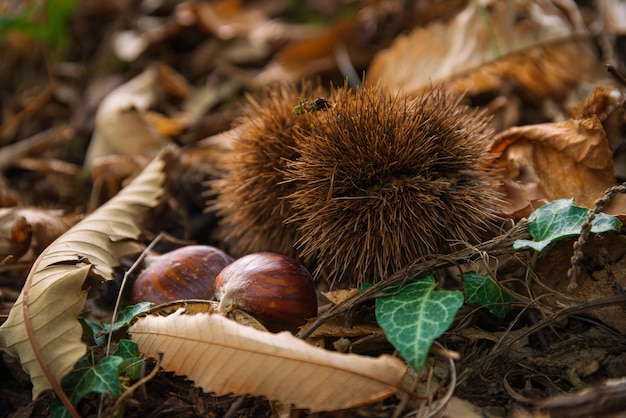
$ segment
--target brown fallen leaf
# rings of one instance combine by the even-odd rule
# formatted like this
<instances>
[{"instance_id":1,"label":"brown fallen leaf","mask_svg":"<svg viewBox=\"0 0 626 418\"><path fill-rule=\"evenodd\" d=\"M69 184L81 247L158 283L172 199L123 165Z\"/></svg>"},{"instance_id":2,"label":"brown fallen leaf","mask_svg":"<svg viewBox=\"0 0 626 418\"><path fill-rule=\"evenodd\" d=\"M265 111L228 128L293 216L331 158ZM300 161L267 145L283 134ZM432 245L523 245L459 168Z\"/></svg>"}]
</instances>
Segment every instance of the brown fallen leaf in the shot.
<instances>
[{"instance_id":1,"label":"brown fallen leaf","mask_svg":"<svg viewBox=\"0 0 626 418\"><path fill-rule=\"evenodd\" d=\"M495 137L492 148L492 152L500 155L494 164L503 171L505 187L510 204L503 212L508 215L527 216L540 204L561 198L573 197L577 205L585 207L594 207L595 201L604 195L605 190L615 185L613 170L612 154L602 125L596 116L584 119L533 125L510 128ZM605 212L615 214L626 212L622 195L605 208Z\"/></svg>"},{"instance_id":2,"label":"brown fallen leaf","mask_svg":"<svg viewBox=\"0 0 626 418\"><path fill-rule=\"evenodd\" d=\"M0 348L9 355L17 357L24 370L30 375L33 386L33 399L44 390L59 386L61 380L87 350L85 344L81 341L82 329L77 319L84 306L88 291L85 281L89 275L101 280L112 280L112 268L118 264L122 255L141 252L142 248L136 240L140 234L138 219L147 208L155 205L162 188L164 160L162 156L157 158L127 187L114 198L77 224L47 247L35 261L20 295L11 310L8 319L0 328Z\"/></svg>"},{"instance_id":3,"label":"brown fallen leaf","mask_svg":"<svg viewBox=\"0 0 626 418\"><path fill-rule=\"evenodd\" d=\"M616 150L624 140L623 138L622 131L625 121L624 116L626 110L624 106L626 102L626 92L623 92L616 88L611 88L603 86L597 86L594 91L590 93L584 101L573 108L571 113L573 119L585 119L593 116L597 116L601 123L606 133L609 145L611 150Z\"/></svg>"},{"instance_id":4,"label":"brown fallen leaf","mask_svg":"<svg viewBox=\"0 0 626 418\"><path fill-rule=\"evenodd\" d=\"M191 3L199 27L204 30L211 33L218 38L224 40L228 40L239 37L247 37L252 32L260 27L271 24L268 17L264 11L260 8L248 5L238 0L222 0L211 2L195 2Z\"/></svg>"},{"instance_id":5,"label":"brown fallen leaf","mask_svg":"<svg viewBox=\"0 0 626 418\"><path fill-rule=\"evenodd\" d=\"M355 14L338 21L321 33L288 43L279 51L268 65L255 77L253 84L259 87L273 82L291 83L299 81L303 78L318 75L325 72L341 70L342 75L355 79L359 77L358 70L366 67L376 52L390 43L398 28L406 10L402 7L402 1L375 2L363 7Z\"/></svg>"},{"instance_id":6,"label":"brown fallen leaf","mask_svg":"<svg viewBox=\"0 0 626 418\"><path fill-rule=\"evenodd\" d=\"M164 353L160 365L167 371L186 376L206 392L213 392L218 396L227 394L264 396L268 399L312 411L330 411L355 407L378 401L403 390L401 381L407 370L406 364L397 358L386 355L377 358L333 352L312 346L287 332L272 334L241 325L220 315L208 314L185 315L181 309L170 316L151 316L140 318L129 330L132 339L138 343L140 352L144 355L155 358Z\"/></svg>"},{"instance_id":7,"label":"brown fallen leaf","mask_svg":"<svg viewBox=\"0 0 626 418\"><path fill-rule=\"evenodd\" d=\"M256 76L255 83L260 86L274 82L294 82L302 78L336 68L335 47L339 44L345 43L352 33L358 29L359 23L357 19L353 17L342 20L321 34L312 38L293 42L285 46L266 67Z\"/></svg>"},{"instance_id":8,"label":"brown fallen leaf","mask_svg":"<svg viewBox=\"0 0 626 418\"><path fill-rule=\"evenodd\" d=\"M352 288L348 289L336 289L326 292L322 292L323 296L327 298L330 302L336 305L351 297L355 296L359 292L359 288Z\"/></svg>"},{"instance_id":9,"label":"brown fallen leaf","mask_svg":"<svg viewBox=\"0 0 626 418\"><path fill-rule=\"evenodd\" d=\"M29 260L33 260L37 256L52 242L79 220L77 216L63 216L62 212L57 210L47 210L29 207L0 208L0 261L11 255L11 261L16 261L26 255Z\"/></svg>"},{"instance_id":10,"label":"brown fallen leaf","mask_svg":"<svg viewBox=\"0 0 626 418\"><path fill-rule=\"evenodd\" d=\"M590 39L575 3L569 0L549 1L514 0L505 2L497 1L469 2L465 9L448 22L435 22L424 28L417 28L407 35L398 37L389 48L378 53L369 67L367 82L374 84L382 84L394 91L403 91L410 94L416 94L435 83L449 83L462 93L473 94L496 89L505 83L511 83L519 88L524 94L538 99L550 96L561 96L567 93L572 85L589 78L598 70L598 61L593 52Z\"/></svg>"}]
</instances>

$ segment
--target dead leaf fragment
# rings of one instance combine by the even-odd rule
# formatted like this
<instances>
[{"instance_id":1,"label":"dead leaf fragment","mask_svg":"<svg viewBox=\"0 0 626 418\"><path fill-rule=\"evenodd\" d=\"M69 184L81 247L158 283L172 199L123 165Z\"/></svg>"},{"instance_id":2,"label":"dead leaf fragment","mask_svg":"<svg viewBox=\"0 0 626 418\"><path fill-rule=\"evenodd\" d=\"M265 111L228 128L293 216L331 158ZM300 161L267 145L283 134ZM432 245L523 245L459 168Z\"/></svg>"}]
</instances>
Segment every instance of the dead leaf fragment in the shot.
<instances>
[{"instance_id":1,"label":"dead leaf fragment","mask_svg":"<svg viewBox=\"0 0 626 418\"><path fill-rule=\"evenodd\" d=\"M594 207L595 200L603 196L605 191L615 185L612 157L604 129L596 116L585 119L510 128L495 137L492 148L492 152L500 155L495 164L505 172L504 176L511 205L505 212L510 215L522 209L522 213L525 217L536 208L536 202L542 199L547 201L573 197L577 205L585 207ZM625 209L620 202L607 209L607 213L623 213ZM525 195L516 188L516 184L532 192Z\"/></svg>"},{"instance_id":2,"label":"dead leaf fragment","mask_svg":"<svg viewBox=\"0 0 626 418\"><path fill-rule=\"evenodd\" d=\"M538 98L564 95L573 84L590 77L597 69L597 60L594 55L589 37L575 3L569 0L549 1L516 0L512 1L492 1L468 2L467 7L449 22L435 22L424 28L417 28L407 35L398 37L389 48L380 52L373 60L368 71L368 83L380 83L395 91L403 91L409 94L416 94L435 83L448 82L459 91L470 95L498 88L504 83L511 83L528 95Z\"/></svg>"},{"instance_id":3,"label":"dead leaf fragment","mask_svg":"<svg viewBox=\"0 0 626 418\"><path fill-rule=\"evenodd\" d=\"M112 280L112 268L118 264L122 255L139 252L143 248L135 241L139 235L138 218L148 207L156 205L163 181L163 157L154 160L130 185L114 198L77 224L47 247L35 261L21 293L10 312L7 320L0 328L0 348L10 355L18 357L23 368L30 375L33 385L33 398L52 386L49 378L59 382L86 352L86 345L81 341L82 329L77 317L82 310L87 296L87 289L83 289L87 276L92 275L101 280Z\"/></svg>"},{"instance_id":4,"label":"dead leaf fragment","mask_svg":"<svg viewBox=\"0 0 626 418\"><path fill-rule=\"evenodd\" d=\"M150 67L142 73L114 90L105 97L99 107L96 115L94 132L85 159L85 167L91 167L96 159L102 157L114 154L135 156L142 155L151 158L155 156L168 141L150 122L145 114L156 101L161 90L159 72L156 67Z\"/></svg>"},{"instance_id":5,"label":"dead leaf fragment","mask_svg":"<svg viewBox=\"0 0 626 418\"><path fill-rule=\"evenodd\" d=\"M16 261L31 251L30 260L34 259L45 248L59 236L70 228L79 218L71 216L63 216L60 210L47 210L31 207L17 208L0 208L0 261L8 256L12 256L12 261Z\"/></svg>"},{"instance_id":6,"label":"dead leaf fragment","mask_svg":"<svg viewBox=\"0 0 626 418\"><path fill-rule=\"evenodd\" d=\"M217 396L229 394L238 395L246 394L261 396L313 412L338 410L363 405L381 400L401 390L401 380L408 367L400 360L387 355L374 358L349 354L342 354L314 347L286 332L275 334L260 331L239 324L221 316L205 314L185 315L181 311L165 317L152 316L141 318L128 330L132 339L137 342L141 353L154 358L163 353L161 364L165 370L185 375L206 392L214 392Z\"/></svg>"}]
</instances>

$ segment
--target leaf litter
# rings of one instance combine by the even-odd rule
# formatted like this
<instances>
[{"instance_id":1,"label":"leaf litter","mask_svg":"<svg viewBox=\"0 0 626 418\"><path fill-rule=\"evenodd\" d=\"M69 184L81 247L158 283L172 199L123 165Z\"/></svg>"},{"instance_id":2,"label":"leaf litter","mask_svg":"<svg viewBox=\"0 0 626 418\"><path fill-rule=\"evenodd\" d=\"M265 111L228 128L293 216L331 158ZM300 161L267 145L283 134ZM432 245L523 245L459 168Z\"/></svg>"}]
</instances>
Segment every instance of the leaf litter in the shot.
<instances>
[{"instance_id":1,"label":"leaf litter","mask_svg":"<svg viewBox=\"0 0 626 418\"><path fill-rule=\"evenodd\" d=\"M622 233L604 229L577 241L579 225L608 189L624 181L624 85L615 74L624 73L622 5L615 1L592 5L575 1L451 2L323 2L299 4L278 1L140 2L132 5L115 2L58 2L74 8L66 25L64 13L46 13L39 2L8 2L0 8L0 45L5 58L0 65L3 92L0 121L1 289L2 402L14 416L39 416L48 412L52 397L47 389L61 382L85 352L102 357L95 335L106 330L124 272L147 243L161 232L170 236L158 249L159 253L190 243L220 244L216 215L205 212L207 184L224 174L219 155L230 152L245 93L256 97L268 82L299 83L303 77L321 85L351 83L379 84L413 96L439 82L464 94L463 103L489 112L494 133L492 148L506 202L499 213L504 220L500 239L424 260L416 260L389 277L388 286L411 286L411 277L433 275L434 291L466 296L463 305L445 304L454 320L427 338L415 361L406 347L417 341L413 304L428 303L419 296L390 310L397 313L410 304L409 313L388 323L376 317L386 298L396 304L403 300L379 283L370 289L328 289L331 278L317 282L323 308L299 333L318 352L375 363L381 355L407 374L383 395L369 395L350 382L344 391L362 403L321 406L312 402L341 389L323 390L320 368L300 365L303 383L319 387L296 398L288 397L289 374L271 391L232 390L235 395L262 395L235 398L219 388L201 382L191 369L181 366L205 343L199 330L164 369L124 399L124 416L222 416L280 416L355 416L448 415L585 416L609 411L624 400L625 353L624 300L626 249ZM584 209L567 226L569 235L549 244L534 260L532 251L512 248L515 239L531 239L524 221L542 205L567 198ZM92 384L68 389L84 415L97 413L99 402L92 392L104 392L104 415L113 411L117 392ZM124 346L127 330L156 321L172 321L181 331L192 323L179 315L161 316L156 312L115 325L113 339ZM624 194L617 191L601 203L602 211L624 221ZM252 332L276 348L303 343L295 336ZM247 367L241 354L235 354L220 376L226 380L246 376L236 370ZM164 144L179 146L164 156L156 173L147 168ZM141 350L145 367L151 368L159 354ZM175 327L157 325L153 340L164 338ZM130 388L120 371L109 387ZM91 334L82 331L78 316L91 317ZM221 322L202 311L192 321ZM569 272L576 264L580 271L573 289ZM209 359L192 356L202 367L216 367ZM32 317L32 330L23 325L23 312ZM410 331L408 335L393 331L400 324ZM239 334L244 325L229 322ZM29 305L22 309L25 290ZM145 174L155 175L146 185Z\"/></svg>"}]
</instances>

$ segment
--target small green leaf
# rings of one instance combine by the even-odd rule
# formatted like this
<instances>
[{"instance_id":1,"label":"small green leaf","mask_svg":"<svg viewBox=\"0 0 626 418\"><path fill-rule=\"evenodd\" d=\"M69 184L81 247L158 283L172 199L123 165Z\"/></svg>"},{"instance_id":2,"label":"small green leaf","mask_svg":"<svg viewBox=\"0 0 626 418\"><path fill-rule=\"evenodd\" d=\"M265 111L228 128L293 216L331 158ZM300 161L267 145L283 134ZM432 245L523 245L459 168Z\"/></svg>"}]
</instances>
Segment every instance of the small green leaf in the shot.
<instances>
[{"instance_id":1,"label":"small green leaf","mask_svg":"<svg viewBox=\"0 0 626 418\"><path fill-rule=\"evenodd\" d=\"M123 359L117 356L110 356L102 358L98 363L94 364L93 356L89 355L78 361L73 370L63 381L63 385L73 404L89 393L109 393L116 399L120 394L120 390L118 374L118 366L122 363Z\"/></svg>"},{"instance_id":2,"label":"small green leaf","mask_svg":"<svg viewBox=\"0 0 626 418\"><path fill-rule=\"evenodd\" d=\"M125 360L128 359L133 358L138 356L138 347L137 343L131 340L125 339L121 339L118 343L117 351L113 354L118 356Z\"/></svg>"},{"instance_id":3,"label":"small green leaf","mask_svg":"<svg viewBox=\"0 0 626 418\"><path fill-rule=\"evenodd\" d=\"M103 357L96 365L93 355L93 352L89 352L86 356L80 359L76 364L71 372L63 379L62 383L63 389L68 396L71 402L75 405L86 395L93 392L98 393L109 393L115 398L119 397L121 392L119 383L118 368L123 361L122 357L114 356ZM70 417L67 409L58 402L51 410L51 417L57 418Z\"/></svg>"},{"instance_id":4,"label":"small green leaf","mask_svg":"<svg viewBox=\"0 0 626 418\"><path fill-rule=\"evenodd\" d=\"M133 319L137 316L144 313L148 312L153 304L148 302L140 302L139 304L127 306L119 315L116 322L113 324L104 324L103 328L106 333L111 332L115 332L119 330L129 326Z\"/></svg>"},{"instance_id":5,"label":"small green leaf","mask_svg":"<svg viewBox=\"0 0 626 418\"><path fill-rule=\"evenodd\" d=\"M106 344L107 340L106 336L102 334L102 326L88 319L81 317L77 318L81 324L83 331L83 333L90 337L94 341L97 346L103 346Z\"/></svg>"},{"instance_id":6,"label":"small green leaf","mask_svg":"<svg viewBox=\"0 0 626 418\"><path fill-rule=\"evenodd\" d=\"M528 219L528 228L533 240L516 240L513 245L514 249L531 248L539 252L552 242L567 237L579 235L582 223L586 221L588 209L573 205L573 199L559 199L542 206L531 214ZM591 233L600 233L614 230L618 232L623 224L616 218L607 214L598 213L592 223Z\"/></svg>"},{"instance_id":7,"label":"small green leaf","mask_svg":"<svg viewBox=\"0 0 626 418\"><path fill-rule=\"evenodd\" d=\"M516 300L508 294L503 292L494 279L489 276L481 276L474 271L463 273L463 284L467 303L478 304L483 306L488 310L499 318L503 318L509 313L512 307L507 304Z\"/></svg>"},{"instance_id":8,"label":"small green leaf","mask_svg":"<svg viewBox=\"0 0 626 418\"><path fill-rule=\"evenodd\" d=\"M126 339L121 339L118 344L118 347L114 355L123 359L123 361L118 368L119 373L123 373L132 379L137 379L140 377L143 360L138 357L138 346L136 342Z\"/></svg>"},{"instance_id":9,"label":"small green leaf","mask_svg":"<svg viewBox=\"0 0 626 418\"><path fill-rule=\"evenodd\" d=\"M142 359L138 357L138 345L133 340L121 339L118 344L115 354L104 358L96 363L92 351L78 361L71 372L63 379L62 386L74 406L89 393L109 393L114 399L121 395L120 373L124 373L131 379L137 379L140 375ZM65 418L70 416L66 408L59 402L55 402L51 408L51 418Z\"/></svg>"},{"instance_id":10,"label":"small green leaf","mask_svg":"<svg viewBox=\"0 0 626 418\"><path fill-rule=\"evenodd\" d=\"M386 289L390 294L376 298L376 317L379 324L384 331L389 341L399 352L406 361L417 371L421 369L427 357L430 347L435 339L442 335L451 325L458 310L463 305L463 296L461 292L455 291L436 290L437 284L432 276L428 276L404 285L401 289L393 288Z\"/></svg>"}]
</instances>

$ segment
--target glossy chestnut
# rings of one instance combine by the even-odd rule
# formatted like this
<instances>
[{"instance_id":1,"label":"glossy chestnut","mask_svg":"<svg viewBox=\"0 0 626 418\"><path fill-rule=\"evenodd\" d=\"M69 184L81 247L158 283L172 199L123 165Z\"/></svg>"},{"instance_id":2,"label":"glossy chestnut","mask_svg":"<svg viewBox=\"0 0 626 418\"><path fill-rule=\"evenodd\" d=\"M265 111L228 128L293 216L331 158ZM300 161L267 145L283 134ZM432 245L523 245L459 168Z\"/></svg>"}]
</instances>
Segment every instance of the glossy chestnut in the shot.
<instances>
[{"instance_id":1,"label":"glossy chestnut","mask_svg":"<svg viewBox=\"0 0 626 418\"><path fill-rule=\"evenodd\" d=\"M216 247L201 245L190 245L152 258L145 269L140 273L133 285L131 298L133 303L145 301L160 304L176 300L193 299L215 300L214 287L215 277L226 266L235 260L227 254Z\"/></svg>"},{"instance_id":2,"label":"glossy chestnut","mask_svg":"<svg viewBox=\"0 0 626 418\"><path fill-rule=\"evenodd\" d=\"M245 311L261 322L269 331L276 332L284 330L295 332L299 326L304 325L307 319L317 316L317 297L312 277L306 268L291 258L283 255L267 252L259 252L244 256L224 268L217 276L215 282L215 290L216 296L220 303L218 310L222 312L228 312L235 308Z\"/></svg>"}]
</instances>

